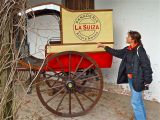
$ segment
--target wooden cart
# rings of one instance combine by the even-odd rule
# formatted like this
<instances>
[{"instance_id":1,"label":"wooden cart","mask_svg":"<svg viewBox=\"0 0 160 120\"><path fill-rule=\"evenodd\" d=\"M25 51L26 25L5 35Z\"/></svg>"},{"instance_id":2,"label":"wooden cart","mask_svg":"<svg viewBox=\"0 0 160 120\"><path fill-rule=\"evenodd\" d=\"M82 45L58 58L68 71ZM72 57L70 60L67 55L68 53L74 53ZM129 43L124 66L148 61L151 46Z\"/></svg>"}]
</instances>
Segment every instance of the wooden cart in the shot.
<instances>
[{"instance_id":1,"label":"wooden cart","mask_svg":"<svg viewBox=\"0 0 160 120\"><path fill-rule=\"evenodd\" d=\"M67 117L72 117L84 115L88 113L97 103L102 95L103 89L103 79L102 75L101 68L110 68L112 63L112 56L104 51L104 49L96 47L98 41L112 47L113 45L113 38L112 15L112 10L93 10L73 11L66 9L62 6L52 3L44 3L32 7L26 10L25 14L28 20L33 19L40 16L51 15L56 16L59 20L59 25L60 37L55 39L50 39L46 44L44 48L45 52L45 58L43 59L36 58L36 57L29 53L30 55L20 60L20 64L21 64L26 68L31 68L35 71L39 71L39 76L36 82L36 86L37 94L41 102L46 109L55 114L60 116ZM24 15L24 13L19 13L20 16ZM46 94L50 91L51 95ZM28 52L29 50L29 44L28 46ZM20 52L24 53L24 50ZM26 48L27 44L24 45Z\"/></svg>"}]
</instances>

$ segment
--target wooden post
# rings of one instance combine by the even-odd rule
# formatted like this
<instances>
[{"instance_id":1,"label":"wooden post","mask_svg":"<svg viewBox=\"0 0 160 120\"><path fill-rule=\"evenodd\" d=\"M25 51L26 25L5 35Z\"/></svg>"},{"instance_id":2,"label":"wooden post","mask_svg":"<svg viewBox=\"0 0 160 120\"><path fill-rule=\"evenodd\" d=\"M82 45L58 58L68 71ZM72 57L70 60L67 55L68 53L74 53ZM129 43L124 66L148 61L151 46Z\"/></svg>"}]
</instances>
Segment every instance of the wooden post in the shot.
<instances>
[{"instance_id":1,"label":"wooden post","mask_svg":"<svg viewBox=\"0 0 160 120\"><path fill-rule=\"evenodd\" d=\"M90 9L94 9L94 0L62 0L62 4L67 8L74 10L83 10Z\"/></svg>"}]
</instances>

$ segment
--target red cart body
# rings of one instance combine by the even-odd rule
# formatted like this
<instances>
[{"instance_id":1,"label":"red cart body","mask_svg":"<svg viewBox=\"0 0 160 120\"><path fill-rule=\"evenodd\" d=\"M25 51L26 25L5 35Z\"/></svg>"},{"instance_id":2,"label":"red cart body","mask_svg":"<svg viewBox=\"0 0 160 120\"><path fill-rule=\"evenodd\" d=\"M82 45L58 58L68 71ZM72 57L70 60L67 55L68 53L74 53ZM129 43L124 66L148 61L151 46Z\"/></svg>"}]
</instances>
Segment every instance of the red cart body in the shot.
<instances>
[{"instance_id":1,"label":"red cart body","mask_svg":"<svg viewBox=\"0 0 160 120\"><path fill-rule=\"evenodd\" d=\"M99 68L110 68L112 64L112 57L109 53L105 52L100 52L94 53L90 52L88 53L84 53L86 54L94 60L95 60L95 61L98 65ZM65 71L68 71L69 67L68 60L69 62L69 57L67 56L61 56L59 59L62 64L63 62L63 67ZM71 65L72 71L75 71L75 69L77 65L81 58L78 56L73 56L71 59ZM61 70L60 66L56 61L55 63L55 59L51 60L47 63L47 67L48 66L52 68L55 68L53 69L59 71ZM89 63L85 60L84 59L82 63L81 63L79 67L81 69L86 68L91 64ZM48 54L48 58L53 55L54 54L50 54L49 56Z\"/></svg>"}]
</instances>

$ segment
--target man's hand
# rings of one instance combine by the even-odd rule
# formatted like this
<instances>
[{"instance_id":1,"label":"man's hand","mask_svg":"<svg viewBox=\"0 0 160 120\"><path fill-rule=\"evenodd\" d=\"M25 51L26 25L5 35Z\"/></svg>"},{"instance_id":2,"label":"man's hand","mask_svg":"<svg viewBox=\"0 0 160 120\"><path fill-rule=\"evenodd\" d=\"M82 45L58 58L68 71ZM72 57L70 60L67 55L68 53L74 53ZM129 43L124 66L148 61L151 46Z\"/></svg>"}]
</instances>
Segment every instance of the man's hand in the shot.
<instances>
[{"instance_id":1,"label":"man's hand","mask_svg":"<svg viewBox=\"0 0 160 120\"><path fill-rule=\"evenodd\" d=\"M149 84L145 84L145 90L148 90L149 88Z\"/></svg>"},{"instance_id":2,"label":"man's hand","mask_svg":"<svg viewBox=\"0 0 160 120\"><path fill-rule=\"evenodd\" d=\"M101 43L97 43L97 48L104 48L106 46Z\"/></svg>"},{"instance_id":3,"label":"man's hand","mask_svg":"<svg viewBox=\"0 0 160 120\"><path fill-rule=\"evenodd\" d=\"M146 84L144 85L149 87L149 84Z\"/></svg>"}]
</instances>

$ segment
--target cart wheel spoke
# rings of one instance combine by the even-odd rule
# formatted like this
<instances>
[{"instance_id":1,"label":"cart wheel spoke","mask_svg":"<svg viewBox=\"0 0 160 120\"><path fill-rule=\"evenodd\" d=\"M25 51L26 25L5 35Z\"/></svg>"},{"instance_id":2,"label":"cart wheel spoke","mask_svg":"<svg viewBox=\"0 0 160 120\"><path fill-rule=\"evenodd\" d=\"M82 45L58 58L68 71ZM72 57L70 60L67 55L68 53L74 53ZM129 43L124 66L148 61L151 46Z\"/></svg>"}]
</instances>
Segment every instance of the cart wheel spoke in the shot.
<instances>
[{"instance_id":1,"label":"cart wheel spoke","mask_svg":"<svg viewBox=\"0 0 160 120\"><path fill-rule=\"evenodd\" d=\"M81 92L80 91L76 89L77 92L82 95L88 99L92 102L94 102L94 100L86 95L85 93Z\"/></svg>"},{"instance_id":2,"label":"cart wheel spoke","mask_svg":"<svg viewBox=\"0 0 160 120\"><path fill-rule=\"evenodd\" d=\"M68 62L69 70L69 79L71 79L71 54L69 54L69 64Z\"/></svg>"},{"instance_id":3,"label":"cart wheel spoke","mask_svg":"<svg viewBox=\"0 0 160 120\"><path fill-rule=\"evenodd\" d=\"M71 114L71 92L69 92L69 114Z\"/></svg>"},{"instance_id":4,"label":"cart wheel spoke","mask_svg":"<svg viewBox=\"0 0 160 120\"><path fill-rule=\"evenodd\" d=\"M82 103L81 102L79 98L76 93L75 91L74 94L77 100L81 107L84 112L85 110Z\"/></svg>"},{"instance_id":5,"label":"cart wheel spoke","mask_svg":"<svg viewBox=\"0 0 160 120\"><path fill-rule=\"evenodd\" d=\"M61 93L64 89L63 87L61 90L56 93L56 94L46 101L46 103L50 102L52 100Z\"/></svg>"},{"instance_id":6,"label":"cart wheel spoke","mask_svg":"<svg viewBox=\"0 0 160 120\"><path fill-rule=\"evenodd\" d=\"M49 70L56 74L58 73L56 72L55 71L55 70L50 67L47 67Z\"/></svg>"},{"instance_id":7,"label":"cart wheel spoke","mask_svg":"<svg viewBox=\"0 0 160 120\"><path fill-rule=\"evenodd\" d=\"M61 69L63 74L67 76L64 69L63 65L60 61L58 57L56 59Z\"/></svg>"},{"instance_id":8,"label":"cart wheel spoke","mask_svg":"<svg viewBox=\"0 0 160 120\"><path fill-rule=\"evenodd\" d=\"M81 64L84 57L82 55L80 59L80 60L77 66L76 65L75 73L74 71L73 76L76 74L80 65Z\"/></svg>"},{"instance_id":9,"label":"cart wheel spoke","mask_svg":"<svg viewBox=\"0 0 160 120\"><path fill-rule=\"evenodd\" d=\"M98 90L96 91L102 90L100 88L90 87L81 85L77 85L82 88L89 89Z\"/></svg>"},{"instance_id":10,"label":"cart wheel spoke","mask_svg":"<svg viewBox=\"0 0 160 120\"><path fill-rule=\"evenodd\" d=\"M94 79L99 77L99 75L96 76L92 76L87 78L81 79L77 79L76 83L77 81L77 83L85 81L87 81L96 80Z\"/></svg>"},{"instance_id":11,"label":"cart wheel spoke","mask_svg":"<svg viewBox=\"0 0 160 120\"><path fill-rule=\"evenodd\" d=\"M56 109L56 111L58 111L60 106L61 106L62 103L64 99L67 94L67 92L65 92L63 96L58 105Z\"/></svg>"},{"instance_id":12,"label":"cart wheel spoke","mask_svg":"<svg viewBox=\"0 0 160 120\"><path fill-rule=\"evenodd\" d=\"M60 86L56 86L46 89L40 90L40 92L48 92L46 91L50 90L54 89L52 90L63 87L65 85L58 85Z\"/></svg>"},{"instance_id":13,"label":"cart wheel spoke","mask_svg":"<svg viewBox=\"0 0 160 120\"><path fill-rule=\"evenodd\" d=\"M95 65L93 64L90 65L90 66L85 69L82 73L75 78L73 79L75 80L79 78L81 76L88 70Z\"/></svg>"}]
</instances>

